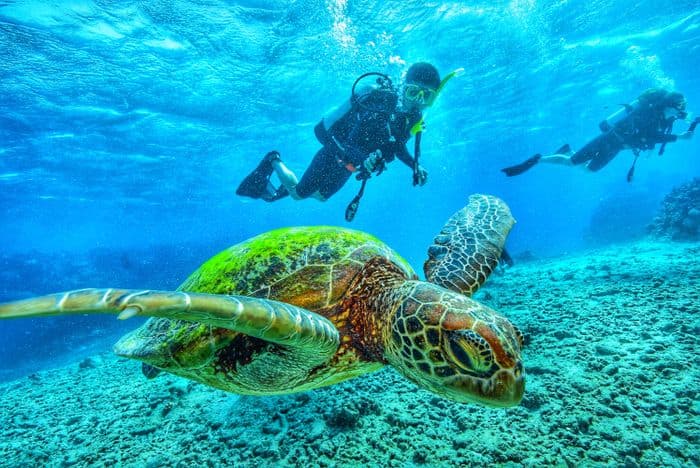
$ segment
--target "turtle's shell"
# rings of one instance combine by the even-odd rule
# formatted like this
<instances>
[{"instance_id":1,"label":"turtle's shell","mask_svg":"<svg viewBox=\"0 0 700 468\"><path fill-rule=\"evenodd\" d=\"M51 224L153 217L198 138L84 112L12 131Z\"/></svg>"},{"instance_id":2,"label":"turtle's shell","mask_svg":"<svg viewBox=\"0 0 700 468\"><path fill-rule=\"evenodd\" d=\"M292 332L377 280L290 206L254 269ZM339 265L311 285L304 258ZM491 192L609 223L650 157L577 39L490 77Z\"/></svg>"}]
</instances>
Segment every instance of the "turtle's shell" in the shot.
<instances>
[{"instance_id":1,"label":"turtle's shell","mask_svg":"<svg viewBox=\"0 0 700 468\"><path fill-rule=\"evenodd\" d=\"M329 318L337 327L344 319L337 305L351 283L370 259L380 256L389 260L405 273L407 278L417 277L409 264L392 249L376 238L363 232L334 227L315 226L286 228L267 232L240 243L212 257L190 276L178 289L182 291L229 295L243 295L277 300L299 306ZM202 372L201 366L208 366L219 350L239 348L242 355L235 358L243 362L261 345L260 340L243 336L231 330L215 329L207 325L168 319L150 319L145 325L123 337L115 347L115 352L120 355L141 360L152 365L188 377L190 372ZM212 376L210 386L221 387Z\"/></svg>"},{"instance_id":2,"label":"turtle's shell","mask_svg":"<svg viewBox=\"0 0 700 468\"><path fill-rule=\"evenodd\" d=\"M361 270L367 261L378 256L386 257L404 271L408 277L414 277L415 273L407 262L392 249L373 236L362 232L335 227L316 226L287 228L267 232L240 243L218 254L206 262L185 281L178 289L182 291L242 295L272 299L296 305L315 312L334 303L343 296L352 280Z\"/></svg>"}]
</instances>

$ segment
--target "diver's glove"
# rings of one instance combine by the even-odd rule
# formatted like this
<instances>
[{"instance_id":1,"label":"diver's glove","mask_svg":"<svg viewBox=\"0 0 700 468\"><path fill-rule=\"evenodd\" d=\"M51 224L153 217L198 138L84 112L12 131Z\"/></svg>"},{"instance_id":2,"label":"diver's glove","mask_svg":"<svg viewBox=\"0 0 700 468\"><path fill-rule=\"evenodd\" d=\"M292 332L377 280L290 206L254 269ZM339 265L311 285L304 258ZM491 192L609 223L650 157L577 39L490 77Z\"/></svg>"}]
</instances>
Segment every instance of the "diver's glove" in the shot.
<instances>
[{"instance_id":1,"label":"diver's glove","mask_svg":"<svg viewBox=\"0 0 700 468\"><path fill-rule=\"evenodd\" d=\"M427 183L428 173L423 167L419 165L416 172L416 181L419 186L423 186Z\"/></svg>"},{"instance_id":2,"label":"diver's glove","mask_svg":"<svg viewBox=\"0 0 700 468\"><path fill-rule=\"evenodd\" d=\"M376 171L380 174L385 168L385 162L382 156L382 151L378 149L367 156L363 162L363 167L365 171L369 174Z\"/></svg>"}]
</instances>

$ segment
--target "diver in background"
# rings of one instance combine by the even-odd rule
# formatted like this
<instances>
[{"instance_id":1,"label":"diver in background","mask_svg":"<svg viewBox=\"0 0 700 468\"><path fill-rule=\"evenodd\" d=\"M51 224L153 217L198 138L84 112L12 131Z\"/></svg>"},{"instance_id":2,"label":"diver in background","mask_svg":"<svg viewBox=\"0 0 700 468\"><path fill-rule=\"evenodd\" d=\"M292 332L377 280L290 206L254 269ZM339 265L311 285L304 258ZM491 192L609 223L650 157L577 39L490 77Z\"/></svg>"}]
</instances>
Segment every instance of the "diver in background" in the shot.
<instances>
[{"instance_id":1,"label":"diver in background","mask_svg":"<svg viewBox=\"0 0 700 468\"><path fill-rule=\"evenodd\" d=\"M420 130L423 118L422 112L434 102L442 84L437 69L429 63L421 62L411 66L407 72L401 100L387 77L388 85L378 80L378 86L363 89L358 99L353 92L353 98L323 119L314 129L316 136L322 146L300 179L282 162L279 152L273 151L266 154L255 170L244 179L236 191L238 195L262 199L269 202L276 201L289 195L296 200L312 197L324 202L339 190L354 173L363 183L374 172L380 173L395 157L414 170L414 185L425 185L428 172L418 165L416 160L409 152L406 146L407 141ZM280 187L274 187L270 180L273 170L281 182Z\"/></svg>"},{"instance_id":2,"label":"diver in background","mask_svg":"<svg viewBox=\"0 0 700 468\"><path fill-rule=\"evenodd\" d=\"M687 118L685 98L681 93L652 88L645 91L634 101L621 109L599 124L600 129L603 133L593 139L578 151L573 153L568 144L559 149L556 153L548 156L537 154L522 163L501 170L510 177L522 174L539 163L545 163L574 166L581 165L590 171L598 171L606 165L623 149L631 149L636 156L627 176L628 182L632 179L636 162L640 151L653 149L658 142L662 144L659 154L663 154L666 143L692 138L697 119L687 131L679 135L670 134L674 121Z\"/></svg>"}]
</instances>

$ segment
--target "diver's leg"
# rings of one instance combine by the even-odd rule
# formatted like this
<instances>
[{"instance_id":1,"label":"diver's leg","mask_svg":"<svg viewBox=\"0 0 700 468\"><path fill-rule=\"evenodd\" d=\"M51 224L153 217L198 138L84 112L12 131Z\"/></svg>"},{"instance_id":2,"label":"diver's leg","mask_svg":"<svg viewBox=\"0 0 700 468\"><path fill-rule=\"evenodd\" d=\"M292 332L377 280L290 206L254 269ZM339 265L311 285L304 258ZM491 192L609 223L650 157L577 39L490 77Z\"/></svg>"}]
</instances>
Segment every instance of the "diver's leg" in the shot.
<instances>
[{"instance_id":1,"label":"diver's leg","mask_svg":"<svg viewBox=\"0 0 700 468\"><path fill-rule=\"evenodd\" d=\"M594 172L600 169L612 160L619 151L623 148L623 144L618 136L613 132L609 132L598 136L586 144L581 149L571 156L571 162L575 165L580 165L589 171Z\"/></svg>"},{"instance_id":2,"label":"diver's leg","mask_svg":"<svg viewBox=\"0 0 700 468\"><path fill-rule=\"evenodd\" d=\"M586 166L589 171L595 172L601 169L605 166L623 149L624 145L617 136L611 134L611 136L600 141L595 155L591 159Z\"/></svg>"},{"instance_id":3,"label":"diver's leg","mask_svg":"<svg viewBox=\"0 0 700 468\"><path fill-rule=\"evenodd\" d=\"M565 144L554 152L554 154L547 156L543 156L538 153L521 163L500 170L510 177L522 174L541 162L546 163L564 165L571 165L569 158L572 153L569 144Z\"/></svg>"},{"instance_id":4,"label":"diver's leg","mask_svg":"<svg viewBox=\"0 0 700 468\"><path fill-rule=\"evenodd\" d=\"M320 187L324 180L328 175L332 163L336 166L338 165L326 149L322 148L317 153L300 180L297 177L278 157L272 161L272 167L279 179L282 185L276 193L286 196L287 192L294 200L299 200L307 198L314 198L324 202L327 199L321 194Z\"/></svg>"},{"instance_id":5,"label":"diver's leg","mask_svg":"<svg viewBox=\"0 0 700 468\"><path fill-rule=\"evenodd\" d=\"M349 171L346 167L341 165L340 166L334 158L333 165L328 167L326 171L327 177L324 178L319 187L319 191L325 200L329 198L340 190L346 183L353 173Z\"/></svg>"},{"instance_id":6,"label":"diver's leg","mask_svg":"<svg viewBox=\"0 0 700 468\"><path fill-rule=\"evenodd\" d=\"M542 162L547 163L554 165L566 166L571 167L578 168L583 171L590 172L587 164L575 164L572 160L571 155L558 154L554 154L543 158Z\"/></svg>"},{"instance_id":7,"label":"diver's leg","mask_svg":"<svg viewBox=\"0 0 700 468\"><path fill-rule=\"evenodd\" d=\"M298 177L283 163L279 157L278 157L272 161L271 165L275 173L279 179L282 186L279 190L285 190L293 199L298 200L305 198L298 195L296 188L298 184Z\"/></svg>"},{"instance_id":8,"label":"diver's leg","mask_svg":"<svg viewBox=\"0 0 700 468\"><path fill-rule=\"evenodd\" d=\"M330 192L325 188L329 181L337 180L339 171L343 175L347 172L346 181L351 173L339 165L335 157L331 151L324 147L318 151L308 168L303 175L296 188L298 196L305 198L311 197L325 202L334 192Z\"/></svg>"},{"instance_id":9,"label":"diver's leg","mask_svg":"<svg viewBox=\"0 0 700 468\"><path fill-rule=\"evenodd\" d=\"M540 162L547 164L559 165L570 166L575 165L571 159L572 155L574 154L569 145L570 144L565 144L552 154L541 158Z\"/></svg>"},{"instance_id":10,"label":"diver's leg","mask_svg":"<svg viewBox=\"0 0 700 468\"><path fill-rule=\"evenodd\" d=\"M572 166L574 165L572 161L570 156L566 154L554 154L542 157L539 161L541 163L557 165Z\"/></svg>"}]
</instances>

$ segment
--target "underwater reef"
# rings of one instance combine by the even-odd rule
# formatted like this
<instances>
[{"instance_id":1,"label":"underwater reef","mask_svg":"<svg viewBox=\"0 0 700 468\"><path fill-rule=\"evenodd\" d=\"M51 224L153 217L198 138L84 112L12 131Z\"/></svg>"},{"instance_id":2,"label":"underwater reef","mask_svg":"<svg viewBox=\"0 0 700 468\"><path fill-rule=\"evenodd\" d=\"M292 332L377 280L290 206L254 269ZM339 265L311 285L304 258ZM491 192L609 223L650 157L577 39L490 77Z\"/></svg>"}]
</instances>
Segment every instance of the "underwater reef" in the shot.
<instances>
[{"instance_id":1,"label":"underwater reef","mask_svg":"<svg viewBox=\"0 0 700 468\"><path fill-rule=\"evenodd\" d=\"M589 225L584 233L584 237L588 245L595 246L641 239L647 235L647 229L661 200L658 194L643 189L634 187L627 191L613 193L602 197L598 204L594 209L591 215Z\"/></svg>"},{"instance_id":2,"label":"underwater reef","mask_svg":"<svg viewBox=\"0 0 700 468\"><path fill-rule=\"evenodd\" d=\"M700 330L700 261L700 244L641 241L559 258L532 260L492 276L476 297L509 317L525 334L526 394L520 407L492 409L449 401L420 389L389 369L316 391L275 397L235 396L166 374L149 381L141 375L140 364L104 352L60 368L40 372L0 385L0 466L107 466L148 467L171 466L453 466L457 465L700 466L700 369L697 365Z\"/></svg>"},{"instance_id":3,"label":"underwater reef","mask_svg":"<svg viewBox=\"0 0 700 468\"><path fill-rule=\"evenodd\" d=\"M684 241L700 240L700 178L696 177L691 181L676 187L664 198L661 209L648 229L649 233L656 238Z\"/></svg>"}]
</instances>

